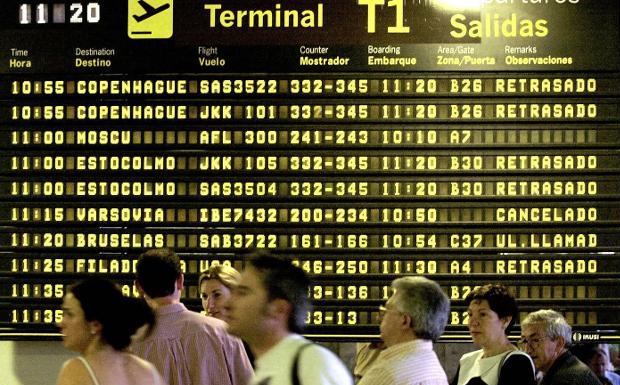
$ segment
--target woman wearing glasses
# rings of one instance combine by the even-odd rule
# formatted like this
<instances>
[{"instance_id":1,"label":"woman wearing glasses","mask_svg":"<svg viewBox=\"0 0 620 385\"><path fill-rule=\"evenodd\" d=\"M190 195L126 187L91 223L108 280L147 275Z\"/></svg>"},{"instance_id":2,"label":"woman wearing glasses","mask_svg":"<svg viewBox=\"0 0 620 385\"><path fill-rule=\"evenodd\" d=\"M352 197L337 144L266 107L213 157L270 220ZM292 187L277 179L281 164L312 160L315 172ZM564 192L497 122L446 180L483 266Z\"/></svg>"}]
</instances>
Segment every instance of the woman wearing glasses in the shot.
<instances>
[{"instance_id":1,"label":"woman wearing glasses","mask_svg":"<svg viewBox=\"0 0 620 385\"><path fill-rule=\"evenodd\" d=\"M508 333L518 318L518 309L515 299L503 285L489 284L475 289L466 296L465 301L468 306L468 327L474 343L482 349L461 356L459 368L451 385L532 385L536 383L534 366L530 357L516 348L508 339Z\"/></svg>"}]
</instances>

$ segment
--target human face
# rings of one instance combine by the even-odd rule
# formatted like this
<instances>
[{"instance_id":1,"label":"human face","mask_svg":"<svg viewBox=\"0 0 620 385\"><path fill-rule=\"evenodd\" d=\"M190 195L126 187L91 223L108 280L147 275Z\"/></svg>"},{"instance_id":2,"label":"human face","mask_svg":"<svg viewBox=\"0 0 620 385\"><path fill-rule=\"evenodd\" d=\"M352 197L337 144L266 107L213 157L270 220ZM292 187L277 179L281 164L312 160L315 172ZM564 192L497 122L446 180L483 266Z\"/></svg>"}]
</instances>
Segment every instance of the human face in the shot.
<instances>
[{"instance_id":1,"label":"human face","mask_svg":"<svg viewBox=\"0 0 620 385\"><path fill-rule=\"evenodd\" d=\"M522 330L521 339L522 343L520 343L521 349L531 356L536 368L544 373L546 373L563 350L564 344L563 340L560 338L553 340L547 336L542 324L531 324L521 328Z\"/></svg>"},{"instance_id":2,"label":"human face","mask_svg":"<svg viewBox=\"0 0 620 385\"><path fill-rule=\"evenodd\" d=\"M203 308L208 315L228 322L228 315L227 310L224 305L231 295L230 289L228 288L217 279L206 279L201 282L200 288L200 292Z\"/></svg>"},{"instance_id":3,"label":"human face","mask_svg":"<svg viewBox=\"0 0 620 385\"><path fill-rule=\"evenodd\" d=\"M388 300L384 306L380 307L379 313L381 337L385 344L389 347L398 343L402 334L402 328L406 315L397 309L395 294L393 294Z\"/></svg>"},{"instance_id":4,"label":"human face","mask_svg":"<svg viewBox=\"0 0 620 385\"><path fill-rule=\"evenodd\" d=\"M76 352L83 353L95 336L90 333L91 327L90 323L86 320L80 302L75 298L73 294L69 292L64 297L62 306L63 314L62 321L57 325L60 327L63 337L63 345L67 348Z\"/></svg>"},{"instance_id":5,"label":"human face","mask_svg":"<svg viewBox=\"0 0 620 385\"><path fill-rule=\"evenodd\" d=\"M252 267L249 267L242 272L238 286L234 288L230 297L225 306L228 310L228 332L237 336L251 343L255 341L265 334L267 319L268 295L260 277L260 273Z\"/></svg>"},{"instance_id":6,"label":"human face","mask_svg":"<svg viewBox=\"0 0 620 385\"><path fill-rule=\"evenodd\" d=\"M599 377L604 377L606 373L607 362L606 358L607 357L602 354L597 354L589 361L588 365L595 374Z\"/></svg>"},{"instance_id":7,"label":"human face","mask_svg":"<svg viewBox=\"0 0 620 385\"><path fill-rule=\"evenodd\" d=\"M468 325L474 344L483 348L492 348L493 346L502 344L504 339L506 339L505 330L510 320L509 318L500 318L496 312L491 309L487 300L474 300L470 303L467 311L469 320Z\"/></svg>"}]
</instances>

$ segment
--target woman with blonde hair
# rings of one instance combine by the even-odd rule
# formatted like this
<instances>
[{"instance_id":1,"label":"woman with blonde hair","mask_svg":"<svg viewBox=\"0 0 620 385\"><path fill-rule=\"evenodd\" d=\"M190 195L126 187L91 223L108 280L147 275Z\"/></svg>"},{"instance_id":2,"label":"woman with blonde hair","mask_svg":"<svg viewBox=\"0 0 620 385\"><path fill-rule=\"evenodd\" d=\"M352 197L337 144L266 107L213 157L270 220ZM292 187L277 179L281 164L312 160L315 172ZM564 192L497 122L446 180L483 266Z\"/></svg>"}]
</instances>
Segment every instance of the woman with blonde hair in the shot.
<instances>
[{"instance_id":1,"label":"woman with blonde hair","mask_svg":"<svg viewBox=\"0 0 620 385\"><path fill-rule=\"evenodd\" d=\"M228 311L225 304L231 296L233 289L237 287L241 275L237 270L228 265L214 264L200 274L198 284L203 308L207 315L228 322ZM247 356L254 367L254 356L246 342L243 342Z\"/></svg>"},{"instance_id":2,"label":"woman with blonde hair","mask_svg":"<svg viewBox=\"0 0 620 385\"><path fill-rule=\"evenodd\" d=\"M240 273L231 266L217 264L212 266L201 274L198 281L198 285L203 308L208 315L228 322L228 315L224 305L230 296L232 291L238 284Z\"/></svg>"}]
</instances>

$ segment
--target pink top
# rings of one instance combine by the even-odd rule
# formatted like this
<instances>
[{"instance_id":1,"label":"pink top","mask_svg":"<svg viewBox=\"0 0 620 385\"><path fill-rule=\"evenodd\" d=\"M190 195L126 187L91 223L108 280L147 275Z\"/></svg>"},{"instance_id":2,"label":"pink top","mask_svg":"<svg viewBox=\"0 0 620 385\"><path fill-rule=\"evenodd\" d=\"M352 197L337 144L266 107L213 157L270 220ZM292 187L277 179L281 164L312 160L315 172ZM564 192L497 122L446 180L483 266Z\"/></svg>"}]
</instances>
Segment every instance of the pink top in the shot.
<instances>
[{"instance_id":1,"label":"pink top","mask_svg":"<svg viewBox=\"0 0 620 385\"><path fill-rule=\"evenodd\" d=\"M358 385L448 385L447 377L439 361L437 356L433 350L433 346L431 341L418 339L408 342L400 343L388 348L381 352L378 358L362 378Z\"/></svg>"},{"instance_id":2,"label":"pink top","mask_svg":"<svg viewBox=\"0 0 620 385\"><path fill-rule=\"evenodd\" d=\"M155 310L156 316L156 324L154 329L148 337L142 341L132 344L132 349L135 354L153 363L163 377L165 383L172 385L246 385L253 374L252 368L240 339L230 336L226 331L226 324L222 321L190 311L181 303L161 307Z\"/></svg>"}]
</instances>

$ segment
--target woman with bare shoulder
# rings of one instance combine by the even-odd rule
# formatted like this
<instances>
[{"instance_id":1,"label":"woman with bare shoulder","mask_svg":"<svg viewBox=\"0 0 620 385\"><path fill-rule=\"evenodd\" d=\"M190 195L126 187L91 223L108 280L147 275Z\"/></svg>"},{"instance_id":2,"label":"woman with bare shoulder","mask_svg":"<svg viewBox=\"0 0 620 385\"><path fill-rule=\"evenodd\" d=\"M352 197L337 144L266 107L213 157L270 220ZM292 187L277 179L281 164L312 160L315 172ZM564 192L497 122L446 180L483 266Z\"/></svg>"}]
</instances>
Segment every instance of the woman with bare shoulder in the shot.
<instances>
[{"instance_id":1,"label":"woman with bare shoulder","mask_svg":"<svg viewBox=\"0 0 620 385\"><path fill-rule=\"evenodd\" d=\"M138 329L145 325L152 327L155 319L151 310L143 301L123 296L118 287L110 281L102 279L87 279L70 286L63 300L63 319L59 324L63 337L63 343L65 347L81 354L65 362L58 376L57 385L164 385L160 375L152 364L126 351L132 337Z\"/></svg>"}]
</instances>

